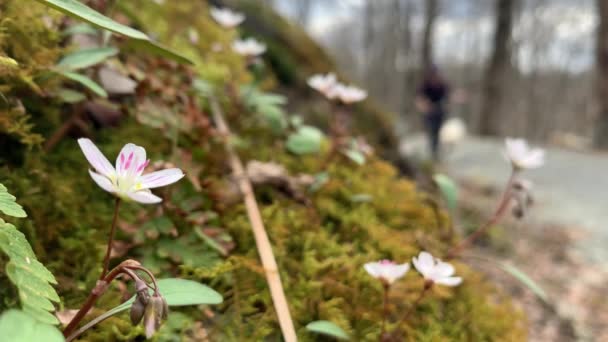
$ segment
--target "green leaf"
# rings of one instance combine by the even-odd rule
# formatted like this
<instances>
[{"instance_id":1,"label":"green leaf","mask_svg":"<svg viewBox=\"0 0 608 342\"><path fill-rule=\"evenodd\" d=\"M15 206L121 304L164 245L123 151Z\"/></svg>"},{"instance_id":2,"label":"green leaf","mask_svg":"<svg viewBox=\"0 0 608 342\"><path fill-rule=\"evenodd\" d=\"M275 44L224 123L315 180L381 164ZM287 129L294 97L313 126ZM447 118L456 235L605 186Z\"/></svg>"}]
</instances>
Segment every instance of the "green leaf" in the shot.
<instances>
[{"instance_id":1,"label":"green leaf","mask_svg":"<svg viewBox=\"0 0 608 342\"><path fill-rule=\"evenodd\" d=\"M83 101L86 100L86 95L80 92L71 89L63 88L57 92L57 96L64 102L73 104L74 103L78 103Z\"/></svg>"},{"instance_id":2,"label":"green leaf","mask_svg":"<svg viewBox=\"0 0 608 342\"><path fill-rule=\"evenodd\" d=\"M106 91L97 83L86 76L77 73L66 71L61 71L60 74L67 78L77 82L84 86L99 96L106 98L108 95Z\"/></svg>"},{"instance_id":3,"label":"green leaf","mask_svg":"<svg viewBox=\"0 0 608 342\"><path fill-rule=\"evenodd\" d=\"M260 92L256 87L249 85L241 87L240 91L240 95L245 105L258 114L262 115L270 125L274 132L283 132L287 127L288 123L287 116L282 106L287 103L286 97L278 94Z\"/></svg>"},{"instance_id":4,"label":"green leaf","mask_svg":"<svg viewBox=\"0 0 608 342\"><path fill-rule=\"evenodd\" d=\"M95 28L90 25L85 23L75 25L71 26L62 32L62 35L66 35L64 36L71 35L79 34L90 35L96 35L98 32Z\"/></svg>"},{"instance_id":5,"label":"green leaf","mask_svg":"<svg viewBox=\"0 0 608 342\"><path fill-rule=\"evenodd\" d=\"M344 155L346 155L348 158L354 162L359 165L364 165L366 160L365 155L361 152L353 148L343 151Z\"/></svg>"},{"instance_id":6,"label":"green leaf","mask_svg":"<svg viewBox=\"0 0 608 342\"><path fill-rule=\"evenodd\" d=\"M19 293L19 297L24 311L28 313L33 317L42 322L50 324L58 324L57 319L50 312L55 311L52 302L59 302L60 300L55 290L50 284L58 284L50 271L42 264L37 259L25 236L12 225L0 219L0 250L10 258L6 266L6 273L9 279L16 287Z\"/></svg>"},{"instance_id":7,"label":"green leaf","mask_svg":"<svg viewBox=\"0 0 608 342\"><path fill-rule=\"evenodd\" d=\"M7 188L4 185L0 184L0 211L7 215L15 217L27 217L27 214L19 204L15 202L16 198L9 193Z\"/></svg>"},{"instance_id":8,"label":"green leaf","mask_svg":"<svg viewBox=\"0 0 608 342\"><path fill-rule=\"evenodd\" d=\"M207 97L213 94L213 85L205 80L199 78L195 78L192 84L194 89L198 92L198 94L204 97Z\"/></svg>"},{"instance_id":9,"label":"green leaf","mask_svg":"<svg viewBox=\"0 0 608 342\"><path fill-rule=\"evenodd\" d=\"M28 314L18 310L12 309L3 313L0 317L0 335L2 341L19 342L30 342L34 341L55 342L60 342L65 341L61 332L55 327L51 325L39 322Z\"/></svg>"},{"instance_id":10,"label":"green leaf","mask_svg":"<svg viewBox=\"0 0 608 342\"><path fill-rule=\"evenodd\" d=\"M546 292L533 280L525 273L513 265L509 263L498 263L499 267L511 275L527 287L538 297L546 303L548 299Z\"/></svg>"},{"instance_id":11,"label":"green leaf","mask_svg":"<svg viewBox=\"0 0 608 342\"><path fill-rule=\"evenodd\" d=\"M160 57L171 59L181 64L188 64L192 65L194 64L190 59L167 48L156 42L149 40L141 40L133 39L126 42L126 48L130 47L135 50L140 50L145 51L154 55Z\"/></svg>"},{"instance_id":12,"label":"green leaf","mask_svg":"<svg viewBox=\"0 0 608 342\"><path fill-rule=\"evenodd\" d=\"M323 133L318 129L314 127L310 126L301 126L298 131L290 135L287 140L286 146L289 151L295 154L301 155L315 153L319 151L321 147L321 143L323 138Z\"/></svg>"},{"instance_id":13,"label":"green leaf","mask_svg":"<svg viewBox=\"0 0 608 342\"><path fill-rule=\"evenodd\" d=\"M329 336L333 337L337 339L348 340L349 338L348 334L345 331L335 324L329 321L324 320L315 321L310 323L306 326L306 329L312 332Z\"/></svg>"},{"instance_id":14,"label":"green leaf","mask_svg":"<svg viewBox=\"0 0 608 342\"><path fill-rule=\"evenodd\" d=\"M141 47L153 52L181 63L189 64L193 64L190 60L155 43L144 33L127 26L119 23L105 16L80 2L76 0L37 0L37 1L62 12L68 15L85 21L93 25L130 38L137 47Z\"/></svg>"},{"instance_id":15,"label":"green leaf","mask_svg":"<svg viewBox=\"0 0 608 342\"><path fill-rule=\"evenodd\" d=\"M33 318L38 321L45 324L54 325L59 325L60 322L58 320L53 314L40 308L34 307L27 305L23 305L23 312L27 313Z\"/></svg>"},{"instance_id":16,"label":"green leaf","mask_svg":"<svg viewBox=\"0 0 608 342\"><path fill-rule=\"evenodd\" d=\"M182 306L208 304L219 304L223 302L222 296L214 290L196 281L174 278L169 278L165 279L161 279L157 281L161 295L163 296L169 306ZM129 299L129 300L110 310L114 314L129 309L135 298L135 296Z\"/></svg>"},{"instance_id":17,"label":"green leaf","mask_svg":"<svg viewBox=\"0 0 608 342\"><path fill-rule=\"evenodd\" d=\"M15 59L8 57L4 56L0 56L0 66L9 70L15 70L19 68L19 64L18 63Z\"/></svg>"},{"instance_id":18,"label":"green leaf","mask_svg":"<svg viewBox=\"0 0 608 342\"><path fill-rule=\"evenodd\" d=\"M315 192L321 189L329 180L329 174L326 172L320 172L314 176L314 180L312 184L310 185L309 190L311 192Z\"/></svg>"},{"instance_id":19,"label":"green leaf","mask_svg":"<svg viewBox=\"0 0 608 342\"><path fill-rule=\"evenodd\" d=\"M83 69L97 64L102 62L108 58L112 57L118 54L119 50L111 47L103 47L99 48L93 48L81 50L75 52L67 55L62 58L57 65L57 67L63 70L74 70Z\"/></svg>"},{"instance_id":20,"label":"green leaf","mask_svg":"<svg viewBox=\"0 0 608 342\"><path fill-rule=\"evenodd\" d=\"M432 177L438 186L447 206L449 210L455 210L457 205L458 189L456 183L450 178L443 174L436 174Z\"/></svg>"}]
</instances>

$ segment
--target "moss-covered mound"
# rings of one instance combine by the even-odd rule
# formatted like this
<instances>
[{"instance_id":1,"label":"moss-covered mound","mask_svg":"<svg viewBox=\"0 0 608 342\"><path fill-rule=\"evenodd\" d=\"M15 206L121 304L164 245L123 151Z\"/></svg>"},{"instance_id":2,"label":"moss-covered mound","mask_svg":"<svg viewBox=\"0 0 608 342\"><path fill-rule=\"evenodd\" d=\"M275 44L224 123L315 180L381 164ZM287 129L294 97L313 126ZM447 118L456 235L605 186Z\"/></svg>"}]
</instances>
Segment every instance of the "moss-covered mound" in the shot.
<instances>
[{"instance_id":1,"label":"moss-covered mound","mask_svg":"<svg viewBox=\"0 0 608 342\"><path fill-rule=\"evenodd\" d=\"M262 269L259 262L249 223L225 161L224 138L217 134L210 120L208 101L193 89L196 76L222 91L227 80L226 92L215 91L238 139L237 151L244 160L270 161L282 164L292 173L318 174L327 152L302 157L288 153L283 138L235 101L234 85L251 81L243 60L227 48L237 33L220 29L207 15L207 5L200 1L165 1L164 6L152 1L118 2L121 20L133 23L197 62L195 67L186 67L138 52L124 52L107 62L138 82L136 93L103 101L92 97L77 104L67 103L55 93L65 88L82 91L79 86L51 76L40 78L42 72L54 64L66 46L64 40L56 33L63 18L48 20L51 11L32 3L11 0L0 5L2 34L12 27L37 31L25 41L19 35L0 35L1 55L16 60L20 68L0 73L0 90L6 98L1 117L18 106L28 127L3 125L0 119L0 141L11 141L10 150L3 145L0 155L0 182L8 187L28 212L30 220L15 222L27 236L40 259L59 279L58 291L66 309L78 307L98 278L114 204L110 195L97 188L87 174L88 164L73 138L88 134L110 159L129 141L146 147L152 161L176 165L186 171L187 179L167 189L154 191L165 199L161 206L141 206L131 202L122 207L113 264L125 258L136 258L160 277L175 275L206 283L223 294L225 303L217 307L198 307L173 311L158 335L160 341L280 341L280 334ZM380 334L382 286L362 269L365 262L387 258L405 262L423 249L442 255L452 243L449 218L430 203L434 203L432 195L420 192L412 182L399 178L395 167L374 157L361 167L346 159L335 158L326 170L327 181L300 190L299 197L271 185L261 185L255 191L274 250L299 337L303 341L317 341L320 337L305 330L305 324L321 318L332 321L349 333L354 341L377 341ZM459 288L436 288L400 327L409 341L517 341L526 339L522 317L509 302L478 274L456 262L457 273L466 279ZM84 341L142 340L143 328L132 328L126 314L111 318L83 336ZM412 271L393 288L390 307L392 323L407 311L422 287L422 279ZM68 134L45 152L39 143L22 138L35 133L47 140L77 113L80 116L65 130ZM97 314L121 301L126 294L124 283L115 283L93 311ZM5 276L0 276L0 311L17 305L14 290ZM108 120L105 114L90 103L118 110L120 119ZM30 64L29 57L41 60ZM94 70L89 70L90 77L96 78Z\"/></svg>"}]
</instances>

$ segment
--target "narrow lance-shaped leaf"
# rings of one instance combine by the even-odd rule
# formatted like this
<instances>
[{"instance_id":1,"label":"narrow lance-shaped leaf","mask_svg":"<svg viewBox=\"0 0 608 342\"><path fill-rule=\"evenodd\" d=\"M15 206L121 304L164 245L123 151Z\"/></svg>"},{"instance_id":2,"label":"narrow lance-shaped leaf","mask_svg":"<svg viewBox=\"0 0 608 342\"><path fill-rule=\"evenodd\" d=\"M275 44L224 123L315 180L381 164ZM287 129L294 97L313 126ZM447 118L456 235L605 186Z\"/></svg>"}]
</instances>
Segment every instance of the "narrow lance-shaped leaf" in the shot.
<instances>
[{"instance_id":1,"label":"narrow lance-shaped leaf","mask_svg":"<svg viewBox=\"0 0 608 342\"><path fill-rule=\"evenodd\" d=\"M61 59L57 65L57 68L64 70L74 70L83 69L102 62L108 58L112 57L118 54L118 49L109 47L104 47L100 48L95 48L80 50L65 56Z\"/></svg>"},{"instance_id":2,"label":"narrow lance-shaped leaf","mask_svg":"<svg viewBox=\"0 0 608 342\"><path fill-rule=\"evenodd\" d=\"M106 98L108 95L106 91L97 83L91 79L84 75L73 72L63 71L59 73L67 78L77 82L84 86L90 90L97 95Z\"/></svg>"},{"instance_id":3,"label":"narrow lance-shaped leaf","mask_svg":"<svg viewBox=\"0 0 608 342\"><path fill-rule=\"evenodd\" d=\"M437 174L432 177L438 186L447 206L451 210L455 210L457 205L458 190L455 182L444 174Z\"/></svg>"},{"instance_id":4,"label":"narrow lance-shaped leaf","mask_svg":"<svg viewBox=\"0 0 608 342\"><path fill-rule=\"evenodd\" d=\"M119 23L85 5L77 0L37 0L37 1L62 12L68 15L85 21L93 25L130 38L139 46L164 57L170 58L178 62L186 64L193 64L189 59L163 47L153 41L144 33L127 26Z\"/></svg>"},{"instance_id":5,"label":"narrow lance-shaped leaf","mask_svg":"<svg viewBox=\"0 0 608 342\"><path fill-rule=\"evenodd\" d=\"M306 329L312 332L329 336L339 339L344 340L348 340L349 338L348 334L341 328L335 324L329 321L323 320L316 321L309 323L306 327Z\"/></svg>"},{"instance_id":6,"label":"narrow lance-shaped leaf","mask_svg":"<svg viewBox=\"0 0 608 342\"><path fill-rule=\"evenodd\" d=\"M518 280L527 287L537 296L543 301L547 302L548 298L544 290L532 279L528 275L518 268L513 265L509 263L498 263L498 266L506 272L508 273Z\"/></svg>"}]
</instances>

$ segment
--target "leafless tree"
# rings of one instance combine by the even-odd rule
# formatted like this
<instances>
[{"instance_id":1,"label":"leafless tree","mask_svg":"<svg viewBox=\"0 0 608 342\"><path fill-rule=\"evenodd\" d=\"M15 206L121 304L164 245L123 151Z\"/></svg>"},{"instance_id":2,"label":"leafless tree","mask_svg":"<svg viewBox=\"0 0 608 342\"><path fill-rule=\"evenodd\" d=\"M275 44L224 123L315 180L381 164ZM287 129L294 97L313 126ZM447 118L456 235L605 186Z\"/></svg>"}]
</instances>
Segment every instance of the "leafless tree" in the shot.
<instances>
[{"instance_id":1,"label":"leafless tree","mask_svg":"<svg viewBox=\"0 0 608 342\"><path fill-rule=\"evenodd\" d=\"M493 41L493 50L485 76L480 118L480 127L479 132L483 135L499 135L501 132L500 128L501 124L501 114L498 109L502 106L504 98L502 92L505 78L511 68L511 34L512 34L514 10L517 0L496 0L495 15L496 17L495 30Z\"/></svg>"},{"instance_id":2,"label":"leafless tree","mask_svg":"<svg viewBox=\"0 0 608 342\"><path fill-rule=\"evenodd\" d=\"M594 145L599 148L608 148L608 3L604 0L597 0L596 2L599 15L599 23L597 31L596 44L596 53L597 75L596 84L599 109L599 113L595 127Z\"/></svg>"},{"instance_id":3,"label":"leafless tree","mask_svg":"<svg viewBox=\"0 0 608 342\"><path fill-rule=\"evenodd\" d=\"M421 52L422 70L426 70L434 63L433 48L433 36L436 18L437 18L439 4L438 0L426 0L425 13L425 23L422 42Z\"/></svg>"}]
</instances>

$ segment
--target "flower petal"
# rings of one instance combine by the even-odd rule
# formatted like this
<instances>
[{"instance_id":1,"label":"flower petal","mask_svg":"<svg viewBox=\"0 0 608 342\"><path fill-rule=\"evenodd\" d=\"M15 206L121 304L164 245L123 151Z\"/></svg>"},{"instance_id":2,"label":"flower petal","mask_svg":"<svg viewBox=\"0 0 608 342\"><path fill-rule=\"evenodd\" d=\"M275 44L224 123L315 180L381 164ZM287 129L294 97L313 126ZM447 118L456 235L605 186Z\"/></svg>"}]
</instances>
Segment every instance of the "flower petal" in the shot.
<instances>
[{"instance_id":1,"label":"flower petal","mask_svg":"<svg viewBox=\"0 0 608 342\"><path fill-rule=\"evenodd\" d=\"M372 277L377 278L381 275L380 274L378 267L378 263L376 262L365 263L364 266L365 269Z\"/></svg>"},{"instance_id":2,"label":"flower petal","mask_svg":"<svg viewBox=\"0 0 608 342\"><path fill-rule=\"evenodd\" d=\"M115 192L114 187L111 181L106 177L102 175L91 170L89 170L90 175L96 184L102 188L104 190L108 192L113 193Z\"/></svg>"},{"instance_id":3,"label":"flower petal","mask_svg":"<svg viewBox=\"0 0 608 342\"><path fill-rule=\"evenodd\" d=\"M87 138L78 138L78 143L86 158L94 169L98 172L104 176L109 177L115 174L114 168L108 160L91 140Z\"/></svg>"},{"instance_id":4,"label":"flower petal","mask_svg":"<svg viewBox=\"0 0 608 342\"><path fill-rule=\"evenodd\" d=\"M435 283L447 286L456 286L462 283L462 278L460 277L444 277L446 278L441 278L434 280Z\"/></svg>"},{"instance_id":5,"label":"flower petal","mask_svg":"<svg viewBox=\"0 0 608 342\"><path fill-rule=\"evenodd\" d=\"M170 168L172 169L167 169L150 173L140 177L140 182L142 187L147 189L151 188L155 188L165 186L176 182L184 176L183 170L176 168Z\"/></svg>"},{"instance_id":6,"label":"flower petal","mask_svg":"<svg viewBox=\"0 0 608 342\"><path fill-rule=\"evenodd\" d=\"M118 174L123 176L128 175L134 176L137 174L138 170L142 164L146 162L146 152L144 148L134 144L128 142L121 150L116 160L116 170ZM143 172L143 168L141 171Z\"/></svg>"},{"instance_id":7,"label":"flower petal","mask_svg":"<svg viewBox=\"0 0 608 342\"><path fill-rule=\"evenodd\" d=\"M403 277L407 272L409 270L410 266L409 264L402 264L400 265L388 265L384 266L383 277L383 278L387 279L388 282L392 284L394 282L398 279Z\"/></svg>"},{"instance_id":8,"label":"flower petal","mask_svg":"<svg viewBox=\"0 0 608 342\"><path fill-rule=\"evenodd\" d=\"M451 264L444 262L438 262L434 269L433 274L435 276L440 278L443 277L448 277L454 274L455 271L453 266Z\"/></svg>"},{"instance_id":9,"label":"flower petal","mask_svg":"<svg viewBox=\"0 0 608 342\"><path fill-rule=\"evenodd\" d=\"M416 269L425 277L431 273L434 267L435 262L433 257L430 253L423 251L421 253L420 251L418 258L414 257L413 259L413 263Z\"/></svg>"},{"instance_id":10,"label":"flower petal","mask_svg":"<svg viewBox=\"0 0 608 342\"><path fill-rule=\"evenodd\" d=\"M148 190L141 190L139 191L133 192L129 192L128 191L127 196L134 201L145 204L151 204L163 202L161 198L153 194Z\"/></svg>"}]
</instances>

